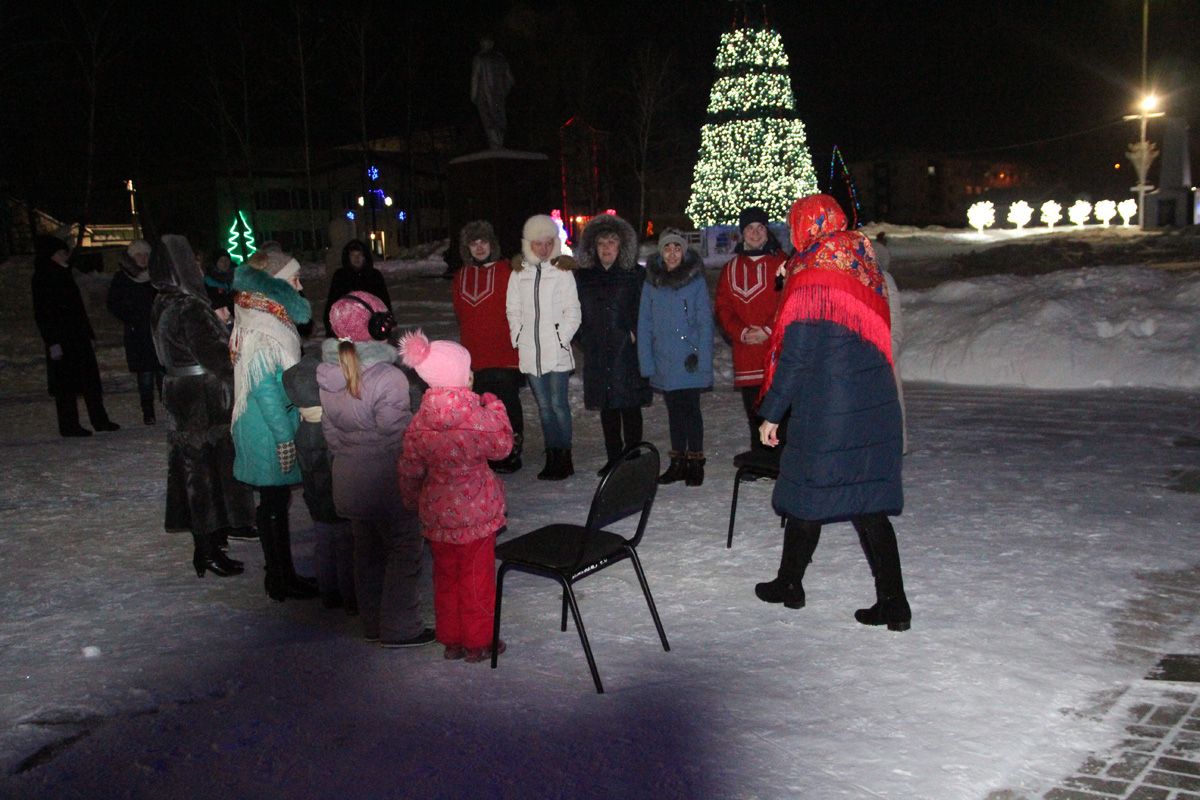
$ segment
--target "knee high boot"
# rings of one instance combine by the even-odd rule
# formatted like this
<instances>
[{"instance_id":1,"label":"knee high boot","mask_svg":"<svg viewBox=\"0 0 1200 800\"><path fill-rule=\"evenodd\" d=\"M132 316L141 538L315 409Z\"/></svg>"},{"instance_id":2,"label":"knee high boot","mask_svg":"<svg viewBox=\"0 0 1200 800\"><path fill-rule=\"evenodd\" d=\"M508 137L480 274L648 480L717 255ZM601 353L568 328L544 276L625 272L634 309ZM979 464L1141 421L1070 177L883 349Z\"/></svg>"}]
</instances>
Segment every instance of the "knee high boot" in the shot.
<instances>
[{"instance_id":1,"label":"knee high boot","mask_svg":"<svg viewBox=\"0 0 1200 800\"><path fill-rule=\"evenodd\" d=\"M315 580L297 575L293 563L290 539L290 529L287 511L273 513L274 541L276 552L276 559L283 577L283 587L287 598L310 599L319 596L319 591Z\"/></svg>"},{"instance_id":2,"label":"knee high boot","mask_svg":"<svg viewBox=\"0 0 1200 800\"><path fill-rule=\"evenodd\" d=\"M819 542L821 526L813 522L789 519L785 528L783 548L779 570L776 579L755 585L755 593L759 599L768 603L783 603L787 608L798 609L804 607L806 601L802 583L806 569Z\"/></svg>"},{"instance_id":3,"label":"knee high boot","mask_svg":"<svg viewBox=\"0 0 1200 800\"><path fill-rule=\"evenodd\" d=\"M264 505L259 505L256 514L256 524L264 557L265 571L264 586L266 593L271 599L281 602L287 598L286 583L282 566L278 561L276 540L277 536L275 518Z\"/></svg>"},{"instance_id":4,"label":"knee high boot","mask_svg":"<svg viewBox=\"0 0 1200 800\"><path fill-rule=\"evenodd\" d=\"M862 624L875 626L882 625L893 631L905 631L911 627L911 610L905 595L901 566L894 529L886 516L882 514L875 514L854 521L875 579L876 603L869 608L855 610L855 619Z\"/></svg>"}]
</instances>

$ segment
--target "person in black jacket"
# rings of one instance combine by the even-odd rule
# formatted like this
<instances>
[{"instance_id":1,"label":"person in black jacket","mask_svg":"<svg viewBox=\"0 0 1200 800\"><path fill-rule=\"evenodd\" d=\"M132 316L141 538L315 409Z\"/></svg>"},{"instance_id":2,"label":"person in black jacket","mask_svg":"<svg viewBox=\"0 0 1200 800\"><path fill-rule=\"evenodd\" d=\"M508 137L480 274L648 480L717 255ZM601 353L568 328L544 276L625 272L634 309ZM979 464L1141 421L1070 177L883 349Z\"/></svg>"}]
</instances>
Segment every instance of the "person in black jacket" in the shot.
<instances>
[{"instance_id":1,"label":"person in black jacket","mask_svg":"<svg viewBox=\"0 0 1200 800\"><path fill-rule=\"evenodd\" d=\"M110 420L103 404L101 381L94 351L95 336L80 291L71 274L68 247L64 240L50 236L38 236L35 242L35 265L31 282L34 319L45 345L49 394L55 397L59 434L65 437L91 436L92 432L79 424L77 397L83 395L91 424L96 431L117 431L120 426Z\"/></svg>"},{"instance_id":2,"label":"person in black jacket","mask_svg":"<svg viewBox=\"0 0 1200 800\"><path fill-rule=\"evenodd\" d=\"M576 280L582 319L578 335L584 358L583 375L585 408L599 410L607 460L598 473L602 475L626 448L642 441L643 425L642 407L650 405L652 393L648 380L640 374L635 334L645 271L637 262L637 237L629 223L616 215L602 214L593 218L582 232L576 252L578 267Z\"/></svg>"},{"instance_id":3,"label":"person in black jacket","mask_svg":"<svg viewBox=\"0 0 1200 800\"><path fill-rule=\"evenodd\" d=\"M382 273L374 267L370 250L361 240L354 239L346 244L342 252L342 267L335 271L331 279L323 318L327 336L334 336L330 323L330 309L338 300L354 291L365 291L381 299L390 311L392 304Z\"/></svg>"},{"instance_id":4,"label":"person in black jacket","mask_svg":"<svg viewBox=\"0 0 1200 800\"><path fill-rule=\"evenodd\" d=\"M157 291L151 282L148 268L151 252L150 244L141 239L133 241L119 258L119 269L110 286L107 299L107 308L123 324L124 334L123 341L128 369L137 376L137 385L144 423L149 426L156 423L154 396L156 387L161 399L163 372L155 353L151 323L151 311Z\"/></svg>"}]
</instances>

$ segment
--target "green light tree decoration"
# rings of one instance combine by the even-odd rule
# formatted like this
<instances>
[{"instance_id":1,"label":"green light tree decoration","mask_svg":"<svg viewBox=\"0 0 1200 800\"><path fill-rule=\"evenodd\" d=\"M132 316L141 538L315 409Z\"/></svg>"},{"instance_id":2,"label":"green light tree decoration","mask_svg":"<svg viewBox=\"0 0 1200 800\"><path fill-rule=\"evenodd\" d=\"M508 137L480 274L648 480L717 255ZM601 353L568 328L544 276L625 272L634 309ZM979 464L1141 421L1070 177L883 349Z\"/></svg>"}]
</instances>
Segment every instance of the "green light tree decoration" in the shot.
<instances>
[{"instance_id":1,"label":"green light tree decoration","mask_svg":"<svg viewBox=\"0 0 1200 800\"><path fill-rule=\"evenodd\" d=\"M740 210L754 204L765 209L771 219L782 220L795 199L819 191L807 143L805 129L798 115L788 69L788 58L779 32L767 27L741 27L722 35L716 59L717 77L711 90L706 124L702 127L699 157L694 170L691 198L685 212L698 227L736 223Z\"/></svg>"},{"instance_id":2,"label":"green light tree decoration","mask_svg":"<svg viewBox=\"0 0 1200 800\"><path fill-rule=\"evenodd\" d=\"M229 230L228 246L227 251L234 262L240 264L253 255L257 249L253 231L242 210L238 210L235 215L234 221Z\"/></svg>"}]
</instances>

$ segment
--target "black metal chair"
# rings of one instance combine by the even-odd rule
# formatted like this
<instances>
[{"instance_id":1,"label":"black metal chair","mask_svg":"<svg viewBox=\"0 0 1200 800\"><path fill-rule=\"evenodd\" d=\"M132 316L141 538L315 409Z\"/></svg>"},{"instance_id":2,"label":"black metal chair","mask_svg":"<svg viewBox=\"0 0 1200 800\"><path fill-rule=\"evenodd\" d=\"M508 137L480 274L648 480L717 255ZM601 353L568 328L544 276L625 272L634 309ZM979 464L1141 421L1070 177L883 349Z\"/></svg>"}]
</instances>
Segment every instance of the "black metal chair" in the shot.
<instances>
[{"instance_id":1,"label":"black metal chair","mask_svg":"<svg viewBox=\"0 0 1200 800\"><path fill-rule=\"evenodd\" d=\"M604 691L572 587L574 583L622 560L629 559L633 565L665 651L670 648L636 550L643 536L656 493L660 459L659 453L653 445L643 442L626 449L596 489L585 526L563 523L551 524L497 545L496 556L501 561L496 580L496 596L491 667L497 668L504 577L510 569L551 578L562 586L561 630L566 632L568 607L572 614L598 694ZM640 514L636 531L630 539L603 528L635 514Z\"/></svg>"},{"instance_id":2,"label":"black metal chair","mask_svg":"<svg viewBox=\"0 0 1200 800\"><path fill-rule=\"evenodd\" d=\"M779 474L782 445L767 449L754 449L740 453L733 458L736 469L727 538L727 550L732 547L734 529L740 486L742 482L755 480L759 478L777 479Z\"/></svg>"}]
</instances>

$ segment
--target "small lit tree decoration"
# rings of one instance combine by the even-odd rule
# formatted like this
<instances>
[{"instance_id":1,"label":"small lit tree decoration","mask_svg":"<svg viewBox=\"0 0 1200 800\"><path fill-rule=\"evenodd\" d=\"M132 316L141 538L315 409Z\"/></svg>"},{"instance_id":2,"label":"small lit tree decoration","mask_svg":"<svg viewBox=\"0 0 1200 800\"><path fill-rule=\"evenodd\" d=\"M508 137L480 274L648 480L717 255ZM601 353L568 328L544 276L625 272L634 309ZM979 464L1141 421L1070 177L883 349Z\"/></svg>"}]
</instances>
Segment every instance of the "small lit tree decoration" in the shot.
<instances>
[{"instance_id":1,"label":"small lit tree decoration","mask_svg":"<svg viewBox=\"0 0 1200 800\"><path fill-rule=\"evenodd\" d=\"M1079 198L1068 210L1068 216L1071 222L1080 227L1084 225L1091 215L1092 211L1092 205L1085 200Z\"/></svg>"},{"instance_id":2,"label":"small lit tree decoration","mask_svg":"<svg viewBox=\"0 0 1200 800\"><path fill-rule=\"evenodd\" d=\"M1006 219L1010 223L1016 226L1018 230L1023 229L1031 221L1033 214L1033 209L1026 201L1022 200L1011 204L1008 211Z\"/></svg>"},{"instance_id":3,"label":"small lit tree decoration","mask_svg":"<svg viewBox=\"0 0 1200 800\"><path fill-rule=\"evenodd\" d=\"M1094 209L1094 215L1105 227L1109 227L1110 221L1117 215L1117 207L1115 202L1111 200L1103 200L1096 203Z\"/></svg>"},{"instance_id":4,"label":"small lit tree decoration","mask_svg":"<svg viewBox=\"0 0 1200 800\"><path fill-rule=\"evenodd\" d=\"M706 121L701 130L701 144L686 212L697 227L735 224L742 209L752 205L761 206L772 220L784 219L794 199L818 192L818 184L807 142L805 127L796 110L788 59L780 34L771 28L746 26L722 34L715 62L717 76L711 90Z\"/></svg>"},{"instance_id":5,"label":"small lit tree decoration","mask_svg":"<svg viewBox=\"0 0 1200 800\"><path fill-rule=\"evenodd\" d=\"M235 215L234 221L229 230L228 246L227 251L234 262L240 264L253 255L257 249L253 231L242 210L238 210Z\"/></svg>"},{"instance_id":6,"label":"small lit tree decoration","mask_svg":"<svg viewBox=\"0 0 1200 800\"><path fill-rule=\"evenodd\" d=\"M1040 218L1042 222L1052 229L1062 218L1062 206L1053 200L1048 200L1043 203L1040 208Z\"/></svg>"},{"instance_id":7,"label":"small lit tree decoration","mask_svg":"<svg viewBox=\"0 0 1200 800\"><path fill-rule=\"evenodd\" d=\"M994 204L990 201L979 201L968 207L967 216L969 224L981 233L987 228L995 224L995 213Z\"/></svg>"},{"instance_id":8,"label":"small lit tree decoration","mask_svg":"<svg viewBox=\"0 0 1200 800\"><path fill-rule=\"evenodd\" d=\"M1122 219L1123 226L1128 227L1137 213L1137 201L1132 198L1128 198L1117 204L1117 210Z\"/></svg>"}]
</instances>

